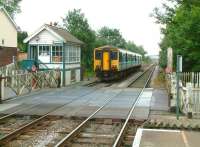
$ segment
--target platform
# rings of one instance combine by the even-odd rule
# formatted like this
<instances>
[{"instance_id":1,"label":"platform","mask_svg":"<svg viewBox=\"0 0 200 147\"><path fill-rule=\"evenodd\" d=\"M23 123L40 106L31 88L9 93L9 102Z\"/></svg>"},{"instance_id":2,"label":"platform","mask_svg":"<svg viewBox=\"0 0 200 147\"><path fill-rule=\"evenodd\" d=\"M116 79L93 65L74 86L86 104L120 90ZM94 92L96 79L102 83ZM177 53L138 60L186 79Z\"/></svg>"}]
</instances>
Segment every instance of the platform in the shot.
<instances>
[{"instance_id":1,"label":"platform","mask_svg":"<svg viewBox=\"0 0 200 147\"><path fill-rule=\"evenodd\" d=\"M167 130L149 129L145 129L139 128L141 129L138 129L133 143L132 147L198 147L200 143L200 139L199 141L200 136L200 132L178 131L180 130Z\"/></svg>"}]
</instances>

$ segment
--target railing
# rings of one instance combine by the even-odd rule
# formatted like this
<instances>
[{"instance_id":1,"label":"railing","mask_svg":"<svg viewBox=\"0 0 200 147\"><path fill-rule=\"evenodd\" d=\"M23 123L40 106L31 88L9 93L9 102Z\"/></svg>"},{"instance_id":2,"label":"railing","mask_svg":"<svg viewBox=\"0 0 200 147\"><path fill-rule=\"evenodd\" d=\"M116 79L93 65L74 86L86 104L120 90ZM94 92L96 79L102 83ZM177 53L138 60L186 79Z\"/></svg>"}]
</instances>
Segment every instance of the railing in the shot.
<instances>
[{"instance_id":1,"label":"railing","mask_svg":"<svg viewBox=\"0 0 200 147\"><path fill-rule=\"evenodd\" d=\"M47 71L32 72L28 72L20 74L13 74L6 76L4 76L0 77L1 85L1 98L2 100L10 97L8 96L6 96L6 92L9 96L10 93L12 93L12 96L18 96L24 94L29 93L34 90L45 88L54 88L59 86L58 84L60 83L59 79L60 74L58 71L50 70L45 70Z\"/></svg>"},{"instance_id":2,"label":"railing","mask_svg":"<svg viewBox=\"0 0 200 147\"><path fill-rule=\"evenodd\" d=\"M184 86L186 86L186 83L191 83L193 87L197 87L200 88L200 72L183 72L181 73L180 74L180 78Z\"/></svg>"},{"instance_id":3,"label":"railing","mask_svg":"<svg viewBox=\"0 0 200 147\"><path fill-rule=\"evenodd\" d=\"M180 101L180 105L179 107L181 111L185 114L193 114L193 116L198 116L199 113L200 115L200 89L198 85L199 85L199 73L190 73L186 72L188 73L180 73L181 79L179 82L180 87L179 91ZM173 74L167 75L168 87L169 92L171 93L173 99L176 101L177 91L176 75L174 72Z\"/></svg>"}]
</instances>

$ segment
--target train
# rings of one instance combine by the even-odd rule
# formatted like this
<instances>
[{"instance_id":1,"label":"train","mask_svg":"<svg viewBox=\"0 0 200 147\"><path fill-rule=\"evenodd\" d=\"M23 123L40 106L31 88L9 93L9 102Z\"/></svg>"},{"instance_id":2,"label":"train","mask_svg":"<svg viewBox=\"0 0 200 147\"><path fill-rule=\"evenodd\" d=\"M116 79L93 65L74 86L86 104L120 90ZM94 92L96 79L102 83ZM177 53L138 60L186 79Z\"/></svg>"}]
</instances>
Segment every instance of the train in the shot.
<instances>
[{"instance_id":1,"label":"train","mask_svg":"<svg viewBox=\"0 0 200 147\"><path fill-rule=\"evenodd\" d=\"M137 70L141 67L142 63L142 57L140 54L129 51L127 49L123 49L107 45L108 46L104 46L100 47L94 49L94 72L96 73L96 77L97 77L101 80L107 81L109 80L118 79L132 72Z\"/></svg>"}]
</instances>

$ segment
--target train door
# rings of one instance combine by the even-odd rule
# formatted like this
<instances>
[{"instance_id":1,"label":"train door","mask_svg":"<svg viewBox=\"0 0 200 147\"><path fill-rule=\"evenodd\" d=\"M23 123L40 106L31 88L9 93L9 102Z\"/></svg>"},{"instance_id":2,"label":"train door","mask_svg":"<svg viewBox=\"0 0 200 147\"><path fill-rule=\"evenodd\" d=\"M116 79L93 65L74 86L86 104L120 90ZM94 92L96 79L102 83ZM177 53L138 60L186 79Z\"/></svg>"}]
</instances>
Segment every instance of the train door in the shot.
<instances>
[{"instance_id":1,"label":"train door","mask_svg":"<svg viewBox=\"0 0 200 147\"><path fill-rule=\"evenodd\" d=\"M104 71L108 71L109 69L110 64L109 61L109 52L108 51L104 51L103 54L103 69Z\"/></svg>"}]
</instances>

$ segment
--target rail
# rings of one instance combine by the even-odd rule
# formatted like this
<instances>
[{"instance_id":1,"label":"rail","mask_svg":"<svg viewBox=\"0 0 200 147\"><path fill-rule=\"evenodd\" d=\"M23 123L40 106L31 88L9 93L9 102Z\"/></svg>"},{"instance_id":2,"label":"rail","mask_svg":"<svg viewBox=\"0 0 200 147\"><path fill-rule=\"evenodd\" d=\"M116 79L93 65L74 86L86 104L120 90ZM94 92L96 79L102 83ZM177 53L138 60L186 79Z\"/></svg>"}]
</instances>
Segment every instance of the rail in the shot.
<instances>
[{"instance_id":1,"label":"rail","mask_svg":"<svg viewBox=\"0 0 200 147\"><path fill-rule=\"evenodd\" d=\"M128 124L128 123L133 112L141 96L149 82L154 71L155 67L153 67L153 69L150 74L142 90L136 100L135 103L133 103L131 110L130 110L125 122L116 140L113 145L113 147L119 147L121 143L123 135L124 135L126 128L127 130Z\"/></svg>"}]
</instances>

